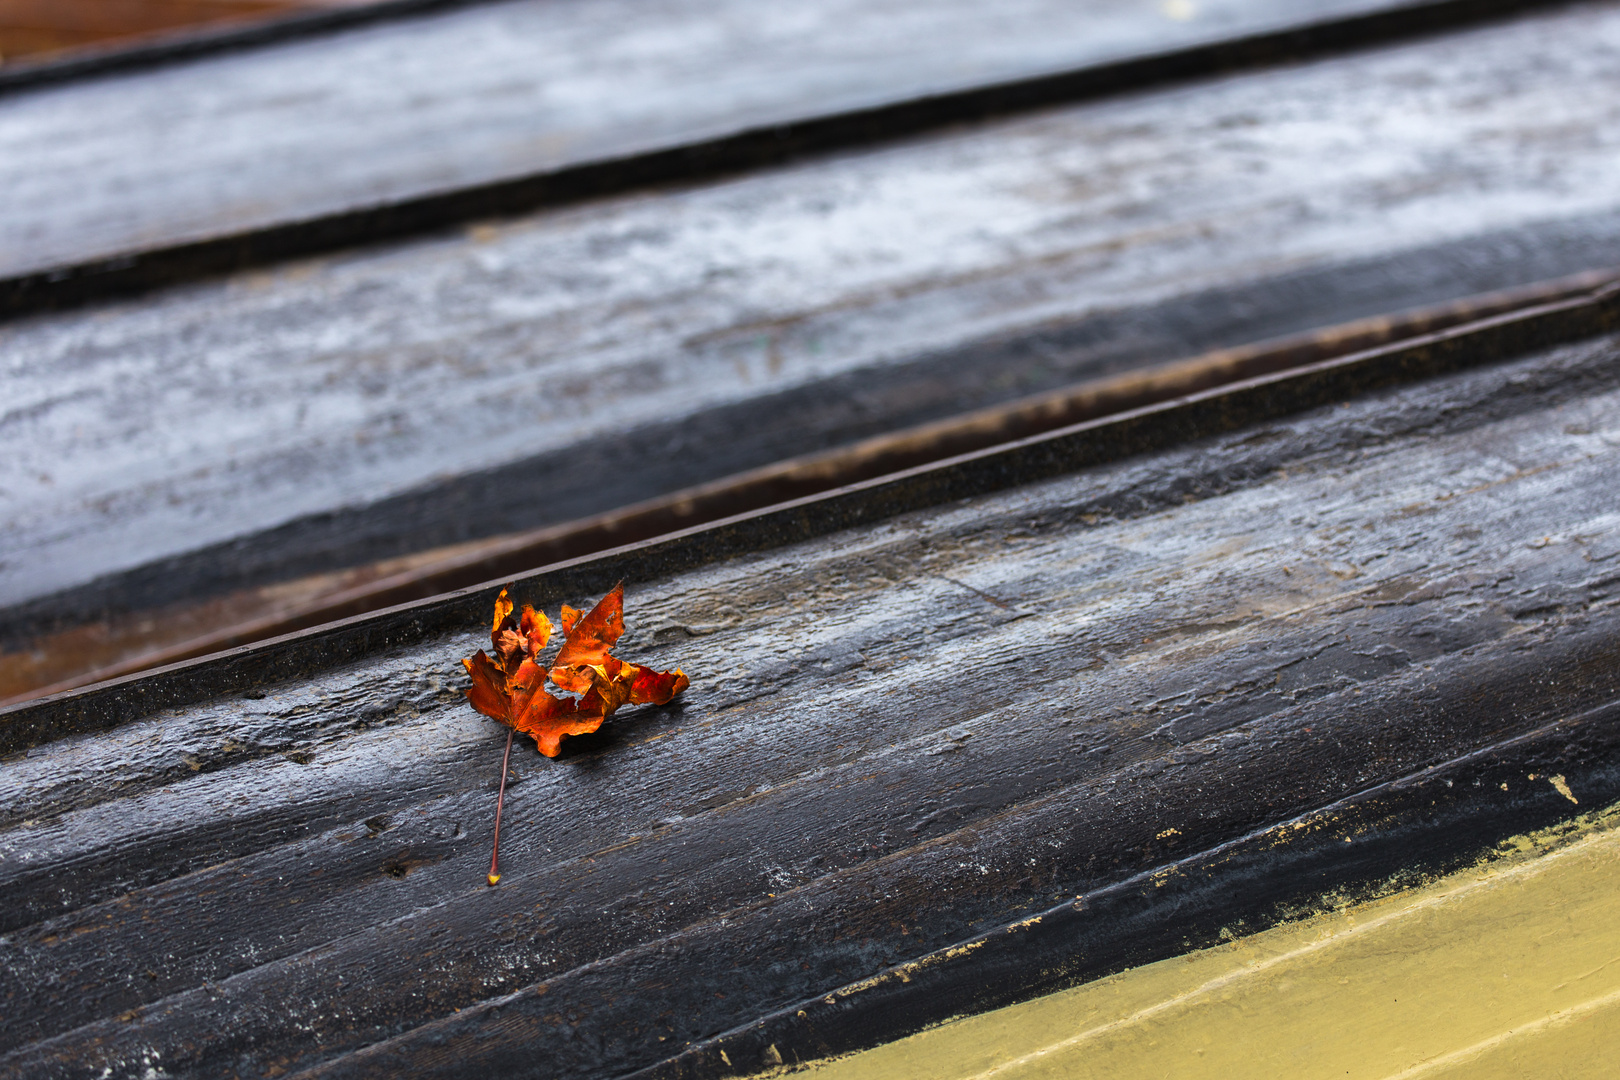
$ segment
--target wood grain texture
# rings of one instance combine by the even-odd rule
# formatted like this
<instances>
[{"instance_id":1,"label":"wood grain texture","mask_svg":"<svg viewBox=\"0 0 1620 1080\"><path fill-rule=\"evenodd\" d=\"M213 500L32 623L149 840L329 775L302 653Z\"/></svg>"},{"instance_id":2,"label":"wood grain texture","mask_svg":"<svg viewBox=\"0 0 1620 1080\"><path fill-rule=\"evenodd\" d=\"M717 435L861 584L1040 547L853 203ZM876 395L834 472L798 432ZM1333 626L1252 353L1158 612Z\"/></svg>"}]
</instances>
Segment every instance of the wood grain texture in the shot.
<instances>
[{"instance_id":1,"label":"wood grain texture","mask_svg":"<svg viewBox=\"0 0 1620 1080\"><path fill-rule=\"evenodd\" d=\"M12 468L3 494L1 592L12 647L38 626L402 555L423 548L563 521L790 456L1125 367L1614 262L1620 230L1615 185L1620 9L1606 3L1374 53L1069 109L695 189L611 201L171 292L144 302L12 323L0 330L0 360L9 391L0 448ZM600 472L568 469L582 445L607 456Z\"/></svg>"},{"instance_id":2,"label":"wood grain texture","mask_svg":"<svg viewBox=\"0 0 1620 1080\"><path fill-rule=\"evenodd\" d=\"M1024 0L1004 5L869 3L829 0L788 7L659 0L510 0L355 28L333 35L141 73L40 89L6 101L0 112L0 177L9 195L0 214L0 276L94 261L146 249L708 139L736 131L1387 7L1391 0L1211 0L1180 20L1154 6L1106 0L1077 4Z\"/></svg>"},{"instance_id":3,"label":"wood grain texture","mask_svg":"<svg viewBox=\"0 0 1620 1080\"><path fill-rule=\"evenodd\" d=\"M1093 469L908 514L811 541L705 563L662 580L632 575L625 656L690 671L694 685L679 706L623 714L556 763L525 755L509 793L504 886L480 884L502 732L460 701L456 658L477 645L478 628L390 648L297 681L148 715L97 735L46 741L0 767L0 869L6 893L0 1069L19 1076L133 1075L158 1064L170 1075L620 1075L702 1040L1138 873L1549 724L1607 709L1617 696L1615 583L1620 521L1606 499L1620 472L1620 339L1603 337L1330 406ZM586 598L536 591L538 577L518 590L549 607Z\"/></svg>"},{"instance_id":4,"label":"wood grain texture","mask_svg":"<svg viewBox=\"0 0 1620 1080\"><path fill-rule=\"evenodd\" d=\"M1288 369L1310 366L1486 320L1595 297L1620 280L1620 269L1594 271L1361 320L1086 381L865 439L853 445L803 455L565 524L422 551L413 555L248 588L200 599L175 595L160 606L113 612L103 600L100 620L37 635L29 647L0 653L0 707L97 683L455 590L541 566L612 549L931 463Z\"/></svg>"}]
</instances>

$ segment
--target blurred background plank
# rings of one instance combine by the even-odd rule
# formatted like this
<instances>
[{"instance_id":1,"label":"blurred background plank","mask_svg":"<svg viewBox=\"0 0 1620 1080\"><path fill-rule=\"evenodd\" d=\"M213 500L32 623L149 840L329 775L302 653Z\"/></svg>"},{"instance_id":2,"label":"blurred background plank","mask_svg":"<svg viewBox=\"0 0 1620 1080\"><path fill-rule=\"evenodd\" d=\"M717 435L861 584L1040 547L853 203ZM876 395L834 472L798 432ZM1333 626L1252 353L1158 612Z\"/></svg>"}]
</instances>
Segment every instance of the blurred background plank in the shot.
<instances>
[{"instance_id":1,"label":"blurred background plank","mask_svg":"<svg viewBox=\"0 0 1620 1080\"><path fill-rule=\"evenodd\" d=\"M120 77L81 81L13 95L0 114L0 278L97 260L708 139L754 128L1360 13L1420 6L1395 0L1204 0L1156 5L1130 0L1013 0L991 6L964 0L918 6L903 0L826 0L794 5L759 5L740 0L507 0L373 25Z\"/></svg>"}]
</instances>

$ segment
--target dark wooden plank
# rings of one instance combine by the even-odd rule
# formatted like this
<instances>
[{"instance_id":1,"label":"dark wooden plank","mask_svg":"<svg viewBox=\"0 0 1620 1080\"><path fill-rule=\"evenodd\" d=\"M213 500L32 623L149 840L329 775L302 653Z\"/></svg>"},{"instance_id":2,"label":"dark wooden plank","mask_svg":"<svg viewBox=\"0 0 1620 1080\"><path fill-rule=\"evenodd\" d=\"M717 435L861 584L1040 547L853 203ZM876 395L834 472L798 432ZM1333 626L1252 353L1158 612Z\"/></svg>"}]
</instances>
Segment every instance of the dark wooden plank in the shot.
<instances>
[{"instance_id":1,"label":"dark wooden plank","mask_svg":"<svg viewBox=\"0 0 1620 1080\"><path fill-rule=\"evenodd\" d=\"M1527 832L1561 833L1582 806L1607 807L1620 796L1620 706L1613 702L1470 753L1208 851L1186 856L907 963L738 1027L631 1074L636 1080L669 1080L779 1073L776 1062L797 1063L868 1048L955 1017L976 1014L1190 951L1234 943L1232 939L1362 900L1376 900L1460 871L1472 870L1514 850ZM388 1041L308 1075L376 1075L391 1066L420 1076L451 1073L437 1051L475 1027L494 1040L492 1009L479 1016L449 1016L432 1031ZM518 1065L512 1039L506 1046L479 1059L480 1068ZM1523 660L1512 675L1532 681L1549 673ZM1229 786L1241 795L1250 779L1236 761ZM1492 688L1508 683L1501 672L1481 673ZM1558 781L1579 786L1579 798L1559 792ZM1153 808L1162 820L1180 808L1162 804ZM1585 659L1602 662L1612 657L1593 649ZM1161 849L1171 859L1179 839Z\"/></svg>"},{"instance_id":2,"label":"dark wooden plank","mask_svg":"<svg viewBox=\"0 0 1620 1080\"><path fill-rule=\"evenodd\" d=\"M1612 179L1620 88L1608 58L1620 11L1610 3L1369 54L1052 113L689 191L614 201L168 293L145 302L9 324L0 333L8 399L0 450L13 469L5 494L0 599L11 649L58 621L144 608L578 517L789 456L1138 364L1610 263L1620 228ZM613 453L603 476L566 469L581 445ZM1412 120L1412 84L1427 86L1422 124Z\"/></svg>"},{"instance_id":3,"label":"dark wooden plank","mask_svg":"<svg viewBox=\"0 0 1620 1080\"><path fill-rule=\"evenodd\" d=\"M795 148L839 144L960 120L972 114L1214 70L1307 47L1335 46L1529 5L1493 0L1404 3L1399 0L1211 0L1174 19L1158 8L1098 0L1082 5L1033 0L1000 5L825 1L786 8L660 0L510 0L355 28L334 35L135 74L49 87L5 101L0 110L0 180L9 194L0 214L0 295L10 312L126 283L139 285L431 228L556 200L744 165ZM989 83L1009 88L988 94L976 90L941 111L942 96ZM1114 71L1096 67L1148 54L1176 57ZM1199 48L1257 34L1271 38L1242 48ZM1308 40L1292 32L1315 24L1325 28ZM1081 74L1055 82L1039 78L1068 69ZM203 245L163 257L137 253Z\"/></svg>"},{"instance_id":4,"label":"dark wooden plank","mask_svg":"<svg viewBox=\"0 0 1620 1080\"><path fill-rule=\"evenodd\" d=\"M1613 298L1513 319L1087 428L755 518L755 540L726 554L727 526L520 581L519 593L551 606L628 570L633 658L687 667L695 683L680 707L627 714L556 762L520 757L501 889L480 884L501 733L458 700L456 658L475 645L488 590L308 638L306 676L241 694L242 680L284 669L274 645L191 668L225 695L141 714L182 671L79 697L132 705L127 721L104 733L41 742L0 769L7 913L2 1068L17 1076L89 1076L158 1061L169 1075L264 1075L311 1067L325 1075L617 1075L785 1007L802 1008L902 962L1449 760L1590 712L1616 700L1614 560L1620 521L1606 499L1620 469L1620 338L1588 338L1492 364L1494 357L1616 322ZM1128 446L1168 448L1069 473L1111 430ZM7 713L7 737L73 712L72 699ZM908 497L925 507L805 541L801 539ZM1160 943L1181 938L1171 913L1148 920ZM1495 776L1478 758L1445 776ZM432 630L431 619L462 617L467 629Z\"/></svg>"}]
</instances>

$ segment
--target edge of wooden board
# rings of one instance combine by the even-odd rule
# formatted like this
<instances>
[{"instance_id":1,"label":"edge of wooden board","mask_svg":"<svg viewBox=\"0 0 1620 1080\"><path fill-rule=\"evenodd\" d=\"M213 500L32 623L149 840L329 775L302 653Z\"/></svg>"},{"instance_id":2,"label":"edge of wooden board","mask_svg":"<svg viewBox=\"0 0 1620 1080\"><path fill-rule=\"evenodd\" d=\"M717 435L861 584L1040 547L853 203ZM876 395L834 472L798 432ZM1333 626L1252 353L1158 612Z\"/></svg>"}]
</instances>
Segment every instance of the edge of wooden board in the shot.
<instances>
[{"instance_id":1,"label":"edge of wooden board","mask_svg":"<svg viewBox=\"0 0 1620 1080\"><path fill-rule=\"evenodd\" d=\"M1397 343L1250 379L958 456L496 580L0 709L0 754L17 753L58 738L104 730L159 711L310 675L465 626L481 625L497 590L509 585L520 600L542 603L600 593L617 581L648 581L740 555L796 543L903 514L1113 462L1370 393L1620 330L1620 286L1611 284L1590 294L1481 320Z\"/></svg>"},{"instance_id":2,"label":"edge of wooden board","mask_svg":"<svg viewBox=\"0 0 1620 1080\"><path fill-rule=\"evenodd\" d=\"M1499 845L1527 833L1579 828L1579 821L1620 801L1620 700L1348 796L1305 814L1151 869L817 997L793 1004L629 1074L625 1080L696 1080L763 1073L870 1048L963 1016L979 1014L1352 904L1377 899L1502 856ZM397 1064L420 1038L461 1041L482 1026L478 1006L332 1061L348 1074L368 1075L373 1064Z\"/></svg>"}]
</instances>

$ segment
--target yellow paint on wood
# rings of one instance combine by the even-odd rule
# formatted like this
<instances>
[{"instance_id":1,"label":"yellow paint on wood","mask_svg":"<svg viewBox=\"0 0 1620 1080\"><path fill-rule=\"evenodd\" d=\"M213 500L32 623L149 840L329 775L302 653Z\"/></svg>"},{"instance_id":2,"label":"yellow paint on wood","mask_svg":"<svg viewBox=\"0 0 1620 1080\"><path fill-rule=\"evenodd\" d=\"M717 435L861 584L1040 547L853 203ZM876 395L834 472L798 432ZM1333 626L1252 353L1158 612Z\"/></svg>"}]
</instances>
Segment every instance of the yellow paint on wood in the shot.
<instances>
[{"instance_id":1,"label":"yellow paint on wood","mask_svg":"<svg viewBox=\"0 0 1620 1080\"><path fill-rule=\"evenodd\" d=\"M1024 1004L953 1022L886 1046L810 1067L822 1079L1012 1080L1157 1077L1394 1080L1493 1080L1620 1077L1620 818L1613 807L1570 828L1504 844L1505 857L1430 884L1141 968Z\"/></svg>"}]
</instances>

